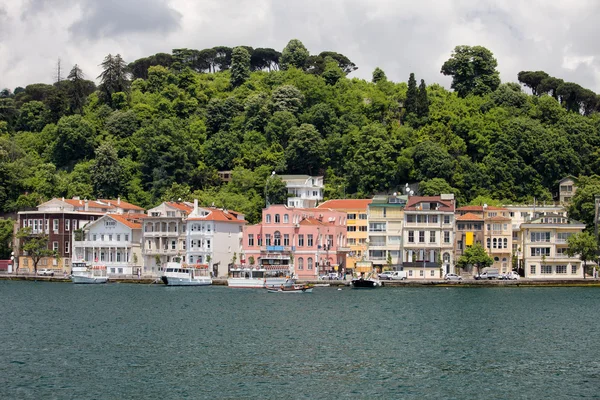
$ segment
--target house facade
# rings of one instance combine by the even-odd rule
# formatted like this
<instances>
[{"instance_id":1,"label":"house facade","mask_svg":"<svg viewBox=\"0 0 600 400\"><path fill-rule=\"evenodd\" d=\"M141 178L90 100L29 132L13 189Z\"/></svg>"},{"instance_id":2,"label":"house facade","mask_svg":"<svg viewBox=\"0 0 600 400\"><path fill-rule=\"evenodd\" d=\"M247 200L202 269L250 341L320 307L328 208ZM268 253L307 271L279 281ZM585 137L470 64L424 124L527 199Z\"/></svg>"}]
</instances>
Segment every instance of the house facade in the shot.
<instances>
[{"instance_id":1,"label":"house facade","mask_svg":"<svg viewBox=\"0 0 600 400\"><path fill-rule=\"evenodd\" d=\"M53 269L58 273L70 273L72 253L73 235L74 231L84 228L87 224L100 218L108 212L122 214L140 215L144 212L142 208L121 200L122 199L110 200L105 199L91 200L76 198L71 199L55 198L39 205L36 211L22 211L18 213L18 228L30 227L33 234L43 234L48 236L48 249L56 252L59 257L45 257L40 260L37 268L48 268ZM33 259L20 251L17 257L19 271L28 272L33 272ZM21 248L18 239L15 243L17 249Z\"/></svg>"},{"instance_id":2,"label":"house facade","mask_svg":"<svg viewBox=\"0 0 600 400\"><path fill-rule=\"evenodd\" d=\"M408 196L395 194L393 195L376 195L368 206L368 255L367 259L372 262L373 266L381 270L386 266L401 269L402 260L402 243L404 216L404 208L407 203Z\"/></svg>"},{"instance_id":3,"label":"house facade","mask_svg":"<svg viewBox=\"0 0 600 400\"><path fill-rule=\"evenodd\" d=\"M346 213L340 211L324 208L317 208L305 209L280 205L272 205L262 210L262 223L244 227L243 253L242 264L251 266L255 265L270 269L282 271L294 274L301 279L315 279L321 274L331 271L343 272L345 268L346 255L350 250L347 245Z\"/></svg>"},{"instance_id":4,"label":"house facade","mask_svg":"<svg viewBox=\"0 0 600 400\"><path fill-rule=\"evenodd\" d=\"M559 200L560 204L569 204L576 192L577 188L577 178L571 176L567 176L559 181L558 186L559 184Z\"/></svg>"},{"instance_id":5,"label":"house facade","mask_svg":"<svg viewBox=\"0 0 600 400\"><path fill-rule=\"evenodd\" d=\"M584 273L581 260L577 257L569 257L566 253L568 237L585 229L585 224L568 218L560 214L550 213L521 224L523 256L522 260L525 278L556 279L579 279L584 277Z\"/></svg>"},{"instance_id":6,"label":"house facade","mask_svg":"<svg viewBox=\"0 0 600 400\"><path fill-rule=\"evenodd\" d=\"M85 226L82 233L73 235L73 253L71 258L72 262L84 262L91 267L105 266L108 276L129 275L142 274L142 256L141 252L142 228L141 220L145 216L135 215L131 216L120 214L107 214Z\"/></svg>"},{"instance_id":7,"label":"house facade","mask_svg":"<svg viewBox=\"0 0 600 400\"><path fill-rule=\"evenodd\" d=\"M315 208L319 202L323 200L323 196L324 184L322 176L294 175L281 175L280 177L284 183L285 182L288 193L288 207L305 208Z\"/></svg>"},{"instance_id":8,"label":"house facade","mask_svg":"<svg viewBox=\"0 0 600 400\"><path fill-rule=\"evenodd\" d=\"M186 236L187 232L186 227L186 221L187 217L192 211L194 207L193 203L185 202L163 202L163 203L147 212L147 217L143 220L142 227L142 251L144 270L144 274L157 275L159 274L163 265L177 258L184 260L186 253Z\"/></svg>"},{"instance_id":9,"label":"house facade","mask_svg":"<svg viewBox=\"0 0 600 400\"><path fill-rule=\"evenodd\" d=\"M445 273L454 273L454 236L455 202L453 194L443 194L439 196L410 196L404 209L403 242L403 268L407 273L407 279L442 279Z\"/></svg>"},{"instance_id":10,"label":"house facade","mask_svg":"<svg viewBox=\"0 0 600 400\"><path fill-rule=\"evenodd\" d=\"M243 228L246 223L243 214L230 210L207 207L198 207L198 201L194 200L193 209L187 218L186 229L186 259L188 264L207 265L214 277L227 277L229 264L235 264L242 256L242 250Z\"/></svg>"},{"instance_id":11,"label":"house facade","mask_svg":"<svg viewBox=\"0 0 600 400\"><path fill-rule=\"evenodd\" d=\"M455 258L456 262L464 253L467 248L476 244L478 244L484 247L484 225L483 216L475 213L465 211L461 211L462 207L457 210L455 229ZM471 267L467 267L470 269L465 272L474 272Z\"/></svg>"},{"instance_id":12,"label":"house facade","mask_svg":"<svg viewBox=\"0 0 600 400\"><path fill-rule=\"evenodd\" d=\"M368 237L368 207L372 200L370 199L336 199L326 201L317 207L321 209L326 208L343 212L347 214L347 244L350 250L347 254L345 264L348 272L357 270L357 262L368 258L368 247L367 243Z\"/></svg>"}]
</instances>

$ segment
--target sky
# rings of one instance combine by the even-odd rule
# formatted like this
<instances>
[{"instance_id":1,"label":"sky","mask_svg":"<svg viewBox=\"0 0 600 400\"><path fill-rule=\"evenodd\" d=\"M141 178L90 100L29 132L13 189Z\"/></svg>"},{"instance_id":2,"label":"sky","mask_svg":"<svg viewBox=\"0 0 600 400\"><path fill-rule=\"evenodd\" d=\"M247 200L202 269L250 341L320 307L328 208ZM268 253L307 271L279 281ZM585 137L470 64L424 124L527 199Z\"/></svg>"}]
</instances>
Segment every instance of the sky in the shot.
<instances>
[{"instance_id":1,"label":"sky","mask_svg":"<svg viewBox=\"0 0 600 400\"><path fill-rule=\"evenodd\" d=\"M360 68L349 76L370 80L375 67L381 67L392 81L406 81L411 71L419 79L449 87L451 79L440 74L441 67L456 45L482 45L495 53L502 82L515 81L520 70L543 70L553 76L577 83L598 93L600 88L600 1L594 0L507 0L194 0L0 0L0 89L6 87L11 89L33 83L51 83L55 81L57 61L61 60L62 77L66 76L73 65L78 64L88 79L95 79L100 73L99 65L107 54L120 54L128 62L160 52L169 52L174 48L204 49L221 45L233 47L239 45L274 48L280 52L291 38L300 39L313 55L328 50L344 54Z\"/></svg>"}]
</instances>

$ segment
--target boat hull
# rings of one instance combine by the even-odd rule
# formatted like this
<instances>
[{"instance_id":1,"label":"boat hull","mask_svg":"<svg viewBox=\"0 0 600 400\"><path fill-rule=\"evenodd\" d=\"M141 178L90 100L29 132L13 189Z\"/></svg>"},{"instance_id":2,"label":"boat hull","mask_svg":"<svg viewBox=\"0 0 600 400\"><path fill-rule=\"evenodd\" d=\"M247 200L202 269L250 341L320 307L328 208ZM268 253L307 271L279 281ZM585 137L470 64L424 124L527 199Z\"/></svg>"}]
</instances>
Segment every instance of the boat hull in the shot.
<instances>
[{"instance_id":1,"label":"boat hull","mask_svg":"<svg viewBox=\"0 0 600 400\"><path fill-rule=\"evenodd\" d=\"M377 281L368 279L364 280L365 279L356 279L352 280L352 286L355 288L376 288L382 285L381 284L381 283Z\"/></svg>"},{"instance_id":2,"label":"boat hull","mask_svg":"<svg viewBox=\"0 0 600 400\"><path fill-rule=\"evenodd\" d=\"M184 278L172 277L162 276L161 279L164 284L168 286L207 286L212 285L212 279L208 278L202 279L196 279Z\"/></svg>"},{"instance_id":3,"label":"boat hull","mask_svg":"<svg viewBox=\"0 0 600 400\"><path fill-rule=\"evenodd\" d=\"M265 288L265 278L228 278L227 282L229 287L236 288Z\"/></svg>"},{"instance_id":4,"label":"boat hull","mask_svg":"<svg viewBox=\"0 0 600 400\"><path fill-rule=\"evenodd\" d=\"M85 276L71 275L71 279L73 283L78 284L102 284L107 282L108 281L108 277L104 277L100 276L99 277L89 276Z\"/></svg>"},{"instance_id":5,"label":"boat hull","mask_svg":"<svg viewBox=\"0 0 600 400\"><path fill-rule=\"evenodd\" d=\"M270 288L266 290L270 293L312 293L313 288L293 289L280 289L282 288L277 289L273 288L273 289Z\"/></svg>"}]
</instances>

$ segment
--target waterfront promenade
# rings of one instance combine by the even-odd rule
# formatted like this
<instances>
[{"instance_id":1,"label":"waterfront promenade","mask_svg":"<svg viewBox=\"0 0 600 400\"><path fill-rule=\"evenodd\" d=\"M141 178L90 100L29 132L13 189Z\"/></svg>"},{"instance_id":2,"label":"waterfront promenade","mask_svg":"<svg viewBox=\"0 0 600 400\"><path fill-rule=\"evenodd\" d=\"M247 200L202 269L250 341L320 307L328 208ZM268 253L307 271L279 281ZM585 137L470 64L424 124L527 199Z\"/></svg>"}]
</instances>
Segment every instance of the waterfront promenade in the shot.
<instances>
[{"instance_id":1,"label":"waterfront promenade","mask_svg":"<svg viewBox=\"0 0 600 400\"><path fill-rule=\"evenodd\" d=\"M487 286L498 287L508 286L513 287L538 287L542 286L551 287L558 287L562 286L569 287L583 286L590 287L600 287L600 279L595 279L591 277L585 279L549 279L545 280L537 279L503 280L485 280L465 279L461 281L448 281L439 279L431 280L426 280L382 281L383 287L417 287L421 286L428 287L450 286L454 287L458 286L483 287ZM60 282L71 282L69 276L38 276L31 274L0 274L0 280L31 281ZM121 277L110 277L108 283L153 284L161 285L162 283L158 277L121 276ZM349 280L298 280L297 283L306 284L310 285L314 284L318 285L327 284L340 287L349 286L351 281ZM220 286L227 286L227 278L218 278L213 280L213 285Z\"/></svg>"}]
</instances>

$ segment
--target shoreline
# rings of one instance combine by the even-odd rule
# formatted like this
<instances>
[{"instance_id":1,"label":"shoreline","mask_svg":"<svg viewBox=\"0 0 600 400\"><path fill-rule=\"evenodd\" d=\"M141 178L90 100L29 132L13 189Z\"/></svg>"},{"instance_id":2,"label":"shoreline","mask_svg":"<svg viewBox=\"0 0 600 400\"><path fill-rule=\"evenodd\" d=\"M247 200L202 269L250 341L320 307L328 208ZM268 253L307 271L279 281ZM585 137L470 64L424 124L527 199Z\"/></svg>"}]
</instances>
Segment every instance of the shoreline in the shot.
<instances>
[{"instance_id":1,"label":"shoreline","mask_svg":"<svg viewBox=\"0 0 600 400\"><path fill-rule=\"evenodd\" d=\"M562 279L532 280L527 279L513 280L479 280L469 279L461 281L429 280L382 281L382 287L498 287L600 287L600 279L595 279L590 277L589 279ZM63 283L71 283L70 277L57 277L26 275L16 275L0 274L0 280L9 281L33 281ZM159 278L138 277L120 277L118 278L109 278L108 284L115 283L144 284L150 284L163 285ZM350 281L336 280L298 280L297 284L306 284L310 285L319 284L328 284L332 287L346 287L350 286ZM227 279L219 278L213 280L213 286L227 286Z\"/></svg>"}]
</instances>

